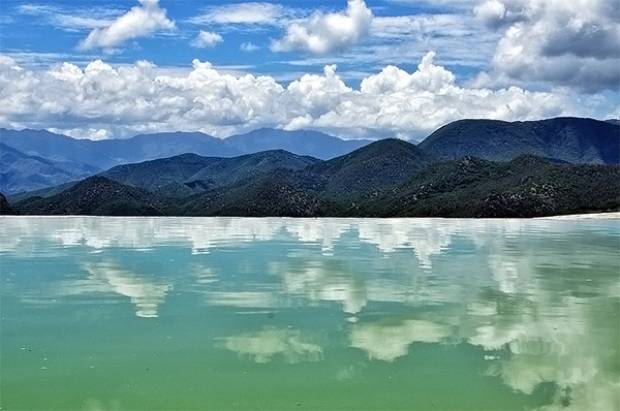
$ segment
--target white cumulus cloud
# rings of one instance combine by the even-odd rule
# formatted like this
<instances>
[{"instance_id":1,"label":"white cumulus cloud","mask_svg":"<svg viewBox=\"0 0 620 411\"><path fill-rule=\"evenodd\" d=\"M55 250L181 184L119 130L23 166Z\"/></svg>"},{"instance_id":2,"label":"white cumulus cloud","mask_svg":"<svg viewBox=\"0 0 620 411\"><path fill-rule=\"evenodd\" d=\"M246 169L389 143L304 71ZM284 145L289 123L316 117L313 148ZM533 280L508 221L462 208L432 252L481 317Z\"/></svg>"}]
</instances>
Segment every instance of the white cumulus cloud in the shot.
<instances>
[{"instance_id":1,"label":"white cumulus cloud","mask_svg":"<svg viewBox=\"0 0 620 411\"><path fill-rule=\"evenodd\" d=\"M503 35L498 42L492 62L493 69L491 73L486 73L482 78L496 83L504 78L526 82L541 82L559 86L573 87L589 91L598 91L608 89L617 91L620 83L620 10L616 0L573 0L569 1L525 0L486 0L473 10L477 17L488 26L503 30Z\"/></svg>"},{"instance_id":2,"label":"white cumulus cloud","mask_svg":"<svg viewBox=\"0 0 620 411\"><path fill-rule=\"evenodd\" d=\"M460 85L451 71L433 61L434 53L427 53L412 73L393 66L387 66L378 73L364 77L358 89L345 84L334 65L326 65L322 74L306 74L286 85L279 83L271 76L229 72L218 69L207 62L194 61L191 68L162 68L145 61L124 65L110 65L98 59L83 67L68 62L45 69L23 67L7 55L0 59L0 127L19 128L43 128L69 132L75 137L81 130L98 138L125 136L141 133L178 130L189 131L199 130L220 137L261 127L276 127L290 129L307 128L321 130L345 137L383 137L392 136L419 140L438 127L455 120L465 118L486 118L508 120L527 120L563 115L581 115L605 117L615 109L603 95L579 96L568 90L530 91L517 87L493 89Z\"/></svg>"},{"instance_id":3,"label":"white cumulus cloud","mask_svg":"<svg viewBox=\"0 0 620 411\"><path fill-rule=\"evenodd\" d=\"M273 42L272 51L283 51L300 50L316 54L324 54L356 43L368 34L373 17L372 11L368 8L363 0L348 0L346 11L334 13L324 13L316 12L306 19L293 22L287 27L284 37Z\"/></svg>"},{"instance_id":4,"label":"white cumulus cloud","mask_svg":"<svg viewBox=\"0 0 620 411\"><path fill-rule=\"evenodd\" d=\"M208 48L213 47L222 42L223 42L222 36L217 33L206 31L201 30L194 40L192 41L191 46L199 48Z\"/></svg>"},{"instance_id":5,"label":"white cumulus cloud","mask_svg":"<svg viewBox=\"0 0 620 411\"><path fill-rule=\"evenodd\" d=\"M95 48L112 48L119 45L125 41L149 35L159 30L171 30L175 28L174 22L167 17L166 10L159 7L159 0L139 0L140 5L132 7L128 12L114 20L107 26L94 29L80 44L80 48L85 50Z\"/></svg>"},{"instance_id":6,"label":"white cumulus cloud","mask_svg":"<svg viewBox=\"0 0 620 411\"><path fill-rule=\"evenodd\" d=\"M487 0L474 7L474 14L477 19L490 28L496 28L518 21L522 19L524 10L519 3L521 0Z\"/></svg>"},{"instance_id":7,"label":"white cumulus cloud","mask_svg":"<svg viewBox=\"0 0 620 411\"><path fill-rule=\"evenodd\" d=\"M240 45L240 50L246 52L253 52L259 50L260 48L259 46L251 42L245 42Z\"/></svg>"}]
</instances>

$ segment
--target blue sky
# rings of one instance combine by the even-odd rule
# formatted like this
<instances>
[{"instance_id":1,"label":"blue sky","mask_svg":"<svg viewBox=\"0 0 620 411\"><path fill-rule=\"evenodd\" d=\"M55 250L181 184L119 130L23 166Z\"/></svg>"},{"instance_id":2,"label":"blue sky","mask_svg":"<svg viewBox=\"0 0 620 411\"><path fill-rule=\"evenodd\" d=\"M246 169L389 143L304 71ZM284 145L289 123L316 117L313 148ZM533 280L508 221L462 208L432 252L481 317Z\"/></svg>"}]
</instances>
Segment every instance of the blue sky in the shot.
<instances>
[{"instance_id":1,"label":"blue sky","mask_svg":"<svg viewBox=\"0 0 620 411\"><path fill-rule=\"evenodd\" d=\"M619 116L620 18L612 0L577 0L573 2L543 2L539 0L385 0L244 2L161 0L31 1L3 0L0 4L0 51L3 59L0 96L10 104L0 111L0 126L44 128L86 138L123 137L140 132L178 129L199 130L220 136L262 126L317 129L349 137L394 136L416 140L446 122L466 117L483 117L510 120L524 120L560 115L578 115L606 118ZM136 101L143 102L144 113L125 115L120 108L133 109Z\"/></svg>"},{"instance_id":2,"label":"blue sky","mask_svg":"<svg viewBox=\"0 0 620 411\"><path fill-rule=\"evenodd\" d=\"M4 15L1 37L4 52L28 63L46 65L52 62L67 61L83 63L99 58L111 63L132 63L137 60L148 60L160 66L189 66L194 58L209 61L217 66L273 75L286 81L306 72L321 72L324 64L337 63L347 80L358 81L365 74L376 72L386 65L393 64L407 70L415 69L419 60L432 46L441 47L444 36L459 36L465 48L468 37L475 35L474 29L462 36L458 33L451 33L451 28L432 27L425 33L416 35L416 44L412 44L405 34L384 39L370 37L348 52L340 49L318 57L303 50L293 50L286 52L273 52L269 46L283 34L282 20L308 16L315 12L337 12L346 8L346 1L289 1L270 4L276 9L275 21L271 22L268 16L260 23L222 23L212 18L232 13L247 4L249 14L253 9L265 12L270 8L259 8L260 2L242 2L161 0L160 5L175 25L174 29L157 31L122 43L110 49L79 50L79 44L91 30L92 24L78 25L63 18L112 19L125 13L132 7L138 5L138 1L56 1L38 2L4 0L1 7ZM456 18L471 11L461 3L434 5L430 2L411 2L375 1L367 3L376 17L451 15ZM437 58L460 77L469 78L487 64L491 50L486 50L487 56L477 56L467 59L455 54ZM201 48L192 46L192 42L201 30L219 34L223 40L214 46ZM385 53L375 56L375 51L383 46L396 50L397 46L406 48L406 53Z\"/></svg>"}]
</instances>

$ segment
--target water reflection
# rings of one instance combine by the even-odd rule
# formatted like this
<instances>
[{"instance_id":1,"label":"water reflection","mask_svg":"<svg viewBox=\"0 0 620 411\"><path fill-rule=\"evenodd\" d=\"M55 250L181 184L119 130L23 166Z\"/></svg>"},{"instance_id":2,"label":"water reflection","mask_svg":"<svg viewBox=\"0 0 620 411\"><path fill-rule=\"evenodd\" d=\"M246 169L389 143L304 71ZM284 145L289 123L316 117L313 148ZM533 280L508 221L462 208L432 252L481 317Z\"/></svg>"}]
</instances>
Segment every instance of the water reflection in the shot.
<instances>
[{"instance_id":1,"label":"water reflection","mask_svg":"<svg viewBox=\"0 0 620 411\"><path fill-rule=\"evenodd\" d=\"M542 383L552 382L560 388L556 404L548 409L603 410L619 409L620 403L620 385L618 340L620 341L618 299L592 301L571 296L559 297L560 301L554 301L558 296L539 294L540 299L535 302L517 302L517 306L511 310L491 311L468 318L475 330L467 341L489 351L505 349L510 355L500 361L495 372L507 384L518 391L530 394Z\"/></svg>"},{"instance_id":2,"label":"water reflection","mask_svg":"<svg viewBox=\"0 0 620 411\"><path fill-rule=\"evenodd\" d=\"M162 320L161 307L167 305L188 316L198 311L206 318L220 315L227 328L215 322L213 333L216 349L238 353L242 360L265 364L280 358L289 363L325 360L331 348L364 354L369 363L395 363L416 354L416 344L439 344L455 351L467 344L489 363L486 372L517 392L532 395L543 383L555 386L553 403L542 409L607 410L620 409L620 290L618 254L620 239L619 222L602 221L389 219L385 220L321 219L240 219L218 218L191 219L121 218L3 218L0 227L0 254L2 259L3 293L26 304L49 299L68 304L73 296L117 296L130 303L136 316L154 321ZM57 273L33 281L24 264L34 269L60 265L59 260L69 265ZM358 369L356 364L342 364L337 379L348 380ZM320 344L310 336L320 329L333 334L329 344ZM278 324L265 313L288 315L286 324ZM172 289L181 296L175 300L171 296Z\"/></svg>"},{"instance_id":3,"label":"water reflection","mask_svg":"<svg viewBox=\"0 0 620 411\"><path fill-rule=\"evenodd\" d=\"M354 231L359 242L373 245L383 253L392 253L402 249L412 250L420 266L431 269L433 257L448 249L454 238L462 233L477 244L482 244L487 240L476 236L486 234L490 229L501 235L512 236L533 226L541 230L548 226L561 229L562 224L570 226L570 222L510 220L501 221L485 220L463 220L417 219L413 222L407 219L297 219L275 218L148 218L52 217L46 218L29 217L25 218L3 218L0 228L0 250L7 252L31 252L29 239L43 239L55 246L68 247L82 246L93 249L121 247L142 251L164 245L182 244L188 247L195 253L203 253L217 247L241 244L256 241L271 241L286 233L298 242L319 245L324 255L331 255L335 246L345 233Z\"/></svg>"},{"instance_id":4,"label":"water reflection","mask_svg":"<svg viewBox=\"0 0 620 411\"><path fill-rule=\"evenodd\" d=\"M350 334L350 345L365 351L370 359L374 359L391 362L400 357L407 355L409 346L415 342L426 343L437 343L450 335L450 328L430 321L413 319L397 320L388 318L381 321L369 323L353 325Z\"/></svg>"},{"instance_id":5,"label":"water reflection","mask_svg":"<svg viewBox=\"0 0 620 411\"><path fill-rule=\"evenodd\" d=\"M144 278L137 274L123 269L112 263L107 262L105 263L90 263L84 264L83 268L89 273L88 282L72 283L68 285L67 293L83 292L86 293L94 291L113 292L129 298L136 308L136 316L144 318L154 318L158 316L157 310L159 305L163 302L167 293L172 289L172 285L162 281L154 282Z\"/></svg>"},{"instance_id":6,"label":"water reflection","mask_svg":"<svg viewBox=\"0 0 620 411\"><path fill-rule=\"evenodd\" d=\"M302 361L315 361L319 359L322 352L322 348L302 335L301 330L270 328L266 328L254 333L247 333L239 335L227 337L224 340L223 346L228 350L233 351L241 355L246 355L254 361L258 363L265 363L270 361L277 356L282 356L284 360L290 363L296 363Z\"/></svg>"},{"instance_id":7,"label":"water reflection","mask_svg":"<svg viewBox=\"0 0 620 411\"><path fill-rule=\"evenodd\" d=\"M232 291L227 292L223 291L206 291L208 304L213 305L234 307L241 308L272 308L277 306L277 299L273 292Z\"/></svg>"},{"instance_id":8,"label":"water reflection","mask_svg":"<svg viewBox=\"0 0 620 411\"><path fill-rule=\"evenodd\" d=\"M296 296L300 296L313 302L328 301L340 303L344 312L350 314L355 314L361 311L367 303L367 291L362 277L351 271L347 265L326 261L297 258L288 258L285 262L275 262L270 264L270 273L278 277L281 284L281 289L284 293Z\"/></svg>"}]
</instances>

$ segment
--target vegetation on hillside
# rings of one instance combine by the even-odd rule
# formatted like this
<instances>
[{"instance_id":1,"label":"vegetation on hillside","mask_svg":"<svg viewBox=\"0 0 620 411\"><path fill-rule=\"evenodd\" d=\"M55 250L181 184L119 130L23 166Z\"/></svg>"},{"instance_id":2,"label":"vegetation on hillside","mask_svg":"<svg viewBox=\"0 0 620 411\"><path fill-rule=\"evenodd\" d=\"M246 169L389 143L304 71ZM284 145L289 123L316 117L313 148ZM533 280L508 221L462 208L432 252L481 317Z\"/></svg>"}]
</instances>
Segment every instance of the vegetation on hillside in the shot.
<instances>
[{"instance_id":1,"label":"vegetation on hillside","mask_svg":"<svg viewBox=\"0 0 620 411\"><path fill-rule=\"evenodd\" d=\"M306 216L364 216L526 217L585 212L618 210L620 206L620 165L576 165L529 155L521 156L509 162L495 162L468 156L458 160L438 162L415 146L399 140L382 140L343 156L325 162L284 152L270 152L223 161L188 155L157 161L163 165L154 168L152 162L118 168L106 176L91 177L61 192L46 198L38 197L23 200L13 204L17 211L27 214L157 215ZM200 169L201 179L210 183L202 185L201 192L179 195L180 191L162 189L172 184L191 185L191 172ZM109 179L122 174L131 185ZM156 189L149 191L135 186L141 184ZM277 167L284 164L296 164L288 169ZM259 167L264 172L251 173Z\"/></svg>"}]
</instances>

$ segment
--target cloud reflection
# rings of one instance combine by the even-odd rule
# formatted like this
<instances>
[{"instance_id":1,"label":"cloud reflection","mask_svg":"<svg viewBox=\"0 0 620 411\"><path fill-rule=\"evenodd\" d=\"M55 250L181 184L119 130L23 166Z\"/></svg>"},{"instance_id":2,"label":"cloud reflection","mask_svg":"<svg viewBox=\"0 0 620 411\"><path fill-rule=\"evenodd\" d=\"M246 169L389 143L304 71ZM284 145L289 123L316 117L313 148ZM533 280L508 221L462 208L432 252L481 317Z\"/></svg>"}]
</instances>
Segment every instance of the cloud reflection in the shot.
<instances>
[{"instance_id":1,"label":"cloud reflection","mask_svg":"<svg viewBox=\"0 0 620 411\"><path fill-rule=\"evenodd\" d=\"M360 242L373 245L383 253L392 253L402 249L412 249L422 267L431 269L433 258L448 249L454 236L461 232L482 231L490 226L504 226L489 222L477 227L467 220L415 219L297 219L275 218L146 218L56 217L24 217L20 218L4 218L0 230L0 245L2 250L13 253L30 252L27 246L34 240L43 240L62 247L83 246L94 249L104 249L112 247L120 247L138 250L147 250L157 246L177 245L188 246L195 253L204 253L216 247L233 246L256 241L269 241L286 234L297 242L320 245L322 252L327 255L333 254L334 248L346 232L353 231Z\"/></svg>"},{"instance_id":2,"label":"cloud reflection","mask_svg":"<svg viewBox=\"0 0 620 411\"><path fill-rule=\"evenodd\" d=\"M409 346L414 343L438 343L450 335L450 329L446 326L425 320L410 319L402 320L394 320L387 319L379 322L356 324L352 326L350 337L350 346L367 352L368 358L390 362L400 357L407 355Z\"/></svg>"},{"instance_id":3,"label":"cloud reflection","mask_svg":"<svg viewBox=\"0 0 620 411\"><path fill-rule=\"evenodd\" d=\"M113 294L128 298L135 307L135 316L143 318L157 318L159 306L165 301L166 296L173 288L172 284L162 279L144 275L131 271L112 261L82 263L80 272L85 272L87 276L83 277L73 273L69 278L54 281L52 277L45 285L39 284L40 288L34 293L21 292L17 290L23 297L22 301L31 303L48 302L56 302L58 298L75 296L100 295ZM99 301L99 297L93 301Z\"/></svg>"},{"instance_id":4,"label":"cloud reflection","mask_svg":"<svg viewBox=\"0 0 620 411\"><path fill-rule=\"evenodd\" d=\"M136 316L146 318L153 318L158 316L158 307L164 300L166 295L172 288L171 284L162 283L156 283L145 279L132 272L120 268L114 264L110 263L89 264L84 264L84 268L89 274L91 280L100 281L107 286L108 290L123 296L129 297L130 301L136 306Z\"/></svg>"},{"instance_id":5,"label":"cloud reflection","mask_svg":"<svg viewBox=\"0 0 620 411\"><path fill-rule=\"evenodd\" d=\"M301 361L317 361L320 357L322 353L322 348L318 345L309 341L299 330L291 329L266 328L261 331L223 338L223 347L244 356L248 356L254 361L258 363L266 363L272 361L274 357L281 356L287 363L297 363Z\"/></svg>"},{"instance_id":6,"label":"cloud reflection","mask_svg":"<svg viewBox=\"0 0 620 411\"><path fill-rule=\"evenodd\" d=\"M370 360L394 362L407 355L415 355L415 343L435 344L450 341L477 347L492 364L488 371L517 392L532 394L545 382L557 387L553 403L543 410L609 410L619 408L620 372L618 342L620 338L620 283L618 277L617 246L619 242L617 223L538 220L322 219L244 219L210 218L188 219L6 218L0 226L1 256L33 262L42 248L64 258L70 249L103 252L96 257L83 253L85 277L65 280L58 294L113 293L130 299L139 317L155 317L171 288L201 293L203 304L236 309L260 308L282 311L295 308L311 311L318 307L333 314L340 323L341 343L354 350L362 350ZM268 328L221 338L222 347L262 364L279 357L290 363L319 360L326 349L307 337L307 330ZM151 275L139 274L106 255L113 250L163 252L157 248L182 249L185 256L174 268L174 275L163 268ZM14 292L33 297L15 284L11 285ZM358 323L345 323L346 318L357 318ZM270 256L262 262L258 256Z\"/></svg>"},{"instance_id":7,"label":"cloud reflection","mask_svg":"<svg viewBox=\"0 0 620 411\"><path fill-rule=\"evenodd\" d=\"M346 266L338 265L330 265L326 262L311 260L307 262L303 259L287 259L286 263L271 263L271 273L280 276L284 293L298 296L302 296L311 301L325 301L342 303L344 313L353 314L360 312L367 303L365 284L363 280L347 270Z\"/></svg>"}]
</instances>

